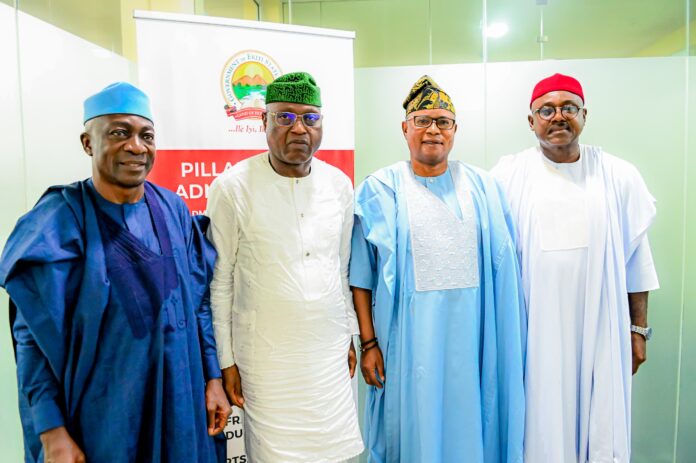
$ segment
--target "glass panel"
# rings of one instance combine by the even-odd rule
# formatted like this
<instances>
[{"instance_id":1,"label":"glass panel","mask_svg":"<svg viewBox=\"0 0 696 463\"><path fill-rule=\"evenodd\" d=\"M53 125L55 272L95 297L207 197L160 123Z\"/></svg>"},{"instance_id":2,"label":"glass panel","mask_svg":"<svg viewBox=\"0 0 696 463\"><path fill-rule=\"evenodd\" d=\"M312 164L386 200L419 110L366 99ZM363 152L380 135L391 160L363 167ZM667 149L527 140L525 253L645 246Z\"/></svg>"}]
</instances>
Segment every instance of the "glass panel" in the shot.
<instances>
[{"instance_id":1,"label":"glass panel","mask_svg":"<svg viewBox=\"0 0 696 463\"><path fill-rule=\"evenodd\" d=\"M483 38L482 31L483 1L437 0L431 0L430 29L432 33L432 64L461 63L483 62Z\"/></svg>"},{"instance_id":2,"label":"glass panel","mask_svg":"<svg viewBox=\"0 0 696 463\"><path fill-rule=\"evenodd\" d=\"M463 2L456 0L431 1L413 0L380 0L370 1L358 0L336 1L284 1L283 3L283 22L295 24L356 31L355 62L356 67L364 67L438 63L475 62L482 60L482 42L480 24L482 2Z\"/></svg>"},{"instance_id":3,"label":"glass panel","mask_svg":"<svg viewBox=\"0 0 696 463\"><path fill-rule=\"evenodd\" d=\"M696 0L690 0L690 17L688 23L690 41L689 46L688 69L689 84L688 91L689 98L686 102L687 112L685 119L688 125L686 144L688 169L687 174L686 205L684 209L686 228L685 274L683 275L684 291L683 300L683 318L681 362L679 416L677 432L676 462L689 461L693 460L696 452L696 397L693 393L696 389L696 365L693 360L696 356L696 287L693 283L696 279L696 207Z\"/></svg>"},{"instance_id":4,"label":"glass panel","mask_svg":"<svg viewBox=\"0 0 696 463\"><path fill-rule=\"evenodd\" d=\"M687 27L689 31L689 56L696 56L696 2L693 0L689 0L689 18Z\"/></svg>"},{"instance_id":5,"label":"glass panel","mask_svg":"<svg viewBox=\"0 0 696 463\"><path fill-rule=\"evenodd\" d=\"M256 0L260 7L260 18L262 21L273 22L283 22L282 11L282 0Z\"/></svg>"},{"instance_id":6,"label":"glass panel","mask_svg":"<svg viewBox=\"0 0 696 463\"><path fill-rule=\"evenodd\" d=\"M413 64L424 64L429 62L429 48L428 19L429 3L422 0L377 0L371 1L357 0L335 1L300 1L294 0L290 3L284 0L283 11L283 21L287 23L356 31L355 48L355 67L389 66Z\"/></svg>"},{"instance_id":7,"label":"glass panel","mask_svg":"<svg viewBox=\"0 0 696 463\"><path fill-rule=\"evenodd\" d=\"M686 95L685 62L682 57L595 61L590 75L580 74L588 89L592 104L585 141L601 145L611 153L629 161L637 167L657 202L658 211L656 221L650 231L650 239L661 288L650 295L650 324L660 335L648 343L648 361L633 379L633 414L632 425L633 463L651 463L659 461L671 461L673 451L680 322L679 311L673 309L680 306L682 286L680 279L682 258L684 250L683 228L684 148L685 127L684 122L684 99ZM676 120L648 116L647 108L657 108L666 106L675 108ZM639 75L640 79L631 78Z\"/></svg>"},{"instance_id":8,"label":"glass panel","mask_svg":"<svg viewBox=\"0 0 696 463\"><path fill-rule=\"evenodd\" d=\"M219 16L225 18L252 19L257 19L257 6L250 0L238 0L234 1L218 0L204 0L199 2L200 5L196 8L196 14L207 16Z\"/></svg>"},{"instance_id":9,"label":"glass panel","mask_svg":"<svg viewBox=\"0 0 696 463\"><path fill-rule=\"evenodd\" d=\"M257 6L253 0L200 0L196 6L195 13L200 15L211 16L235 18L239 19L256 20L261 16L260 6Z\"/></svg>"},{"instance_id":10,"label":"glass panel","mask_svg":"<svg viewBox=\"0 0 696 463\"><path fill-rule=\"evenodd\" d=\"M283 22L288 24L305 25L307 26L322 27L322 2L306 2L291 1L287 2L283 2Z\"/></svg>"},{"instance_id":11,"label":"glass panel","mask_svg":"<svg viewBox=\"0 0 696 463\"><path fill-rule=\"evenodd\" d=\"M580 2L557 2L546 0L536 0L536 5L532 2L515 2L508 0L487 0L488 25L498 21L508 22L509 32L501 38L490 38L488 42L488 56L491 61L512 61L542 59L562 59L652 56L671 56L684 53L684 26L685 0L673 0L658 2L637 2L633 0L588 0Z\"/></svg>"},{"instance_id":12,"label":"glass panel","mask_svg":"<svg viewBox=\"0 0 696 463\"><path fill-rule=\"evenodd\" d=\"M696 287L693 283L696 279L696 214L692 211L696 210L696 111L693 107L696 103L696 57L689 57L689 64L689 108L688 119L690 129L688 139L687 205L685 209L686 229L686 247L685 260L686 266L684 278L682 350L681 355L681 372L679 414L677 444L677 461L691 461L696 454L696 440L692 437L696 436L696 397L693 393L696 388L696 368L693 363L696 356Z\"/></svg>"}]
</instances>

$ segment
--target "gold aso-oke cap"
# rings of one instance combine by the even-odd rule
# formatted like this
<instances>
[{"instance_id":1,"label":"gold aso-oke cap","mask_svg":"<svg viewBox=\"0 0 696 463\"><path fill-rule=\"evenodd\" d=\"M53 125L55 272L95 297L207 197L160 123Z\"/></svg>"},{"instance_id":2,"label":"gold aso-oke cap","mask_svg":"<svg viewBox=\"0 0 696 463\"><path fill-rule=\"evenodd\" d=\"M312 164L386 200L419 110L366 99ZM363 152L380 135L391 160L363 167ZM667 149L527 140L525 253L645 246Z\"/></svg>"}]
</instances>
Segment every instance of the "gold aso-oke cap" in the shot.
<instances>
[{"instance_id":1,"label":"gold aso-oke cap","mask_svg":"<svg viewBox=\"0 0 696 463\"><path fill-rule=\"evenodd\" d=\"M404 99L403 106L407 115L415 111L434 109L444 109L456 114L454 106L448 94L437 85L431 77L424 75L414 84L405 100Z\"/></svg>"}]
</instances>

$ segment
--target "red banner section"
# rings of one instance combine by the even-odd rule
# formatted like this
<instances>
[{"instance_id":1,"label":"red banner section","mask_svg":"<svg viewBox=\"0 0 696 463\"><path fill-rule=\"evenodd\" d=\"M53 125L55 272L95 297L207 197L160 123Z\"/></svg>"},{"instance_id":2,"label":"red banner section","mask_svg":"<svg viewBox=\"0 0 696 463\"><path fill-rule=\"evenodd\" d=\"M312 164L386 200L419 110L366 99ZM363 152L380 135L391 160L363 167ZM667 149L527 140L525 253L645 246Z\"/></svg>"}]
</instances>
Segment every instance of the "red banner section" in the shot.
<instances>
[{"instance_id":1,"label":"red banner section","mask_svg":"<svg viewBox=\"0 0 696 463\"><path fill-rule=\"evenodd\" d=\"M193 214L203 214L206 207L209 185L216 177L240 161L266 150L158 150L155 165L147 180L176 192L186 203ZM316 157L340 169L353 181L354 177L354 150L318 150Z\"/></svg>"}]
</instances>

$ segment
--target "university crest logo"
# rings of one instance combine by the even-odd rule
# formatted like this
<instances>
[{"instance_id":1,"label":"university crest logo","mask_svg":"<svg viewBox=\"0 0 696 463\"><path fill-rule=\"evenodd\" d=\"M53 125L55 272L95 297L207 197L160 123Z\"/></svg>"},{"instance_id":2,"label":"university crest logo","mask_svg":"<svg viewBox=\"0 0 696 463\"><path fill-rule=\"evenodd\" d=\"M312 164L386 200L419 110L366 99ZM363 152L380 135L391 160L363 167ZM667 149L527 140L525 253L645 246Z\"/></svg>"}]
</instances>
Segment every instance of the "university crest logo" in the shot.
<instances>
[{"instance_id":1,"label":"university crest logo","mask_svg":"<svg viewBox=\"0 0 696 463\"><path fill-rule=\"evenodd\" d=\"M224 108L228 117L232 117L236 120L253 119L260 119L265 108L266 86L282 74L279 66L271 57L259 51L253 50L246 50L233 55L224 65L221 76L221 88L226 104Z\"/></svg>"}]
</instances>

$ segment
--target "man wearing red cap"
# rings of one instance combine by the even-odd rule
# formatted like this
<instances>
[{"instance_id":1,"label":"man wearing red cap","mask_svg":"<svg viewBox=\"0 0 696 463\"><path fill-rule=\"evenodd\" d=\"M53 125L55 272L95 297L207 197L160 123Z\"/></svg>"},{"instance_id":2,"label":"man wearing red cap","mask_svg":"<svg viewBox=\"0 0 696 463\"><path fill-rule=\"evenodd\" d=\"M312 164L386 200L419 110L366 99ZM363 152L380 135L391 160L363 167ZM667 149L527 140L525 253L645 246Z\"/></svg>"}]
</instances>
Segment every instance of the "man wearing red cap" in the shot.
<instances>
[{"instance_id":1,"label":"man wearing red cap","mask_svg":"<svg viewBox=\"0 0 696 463\"><path fill-rule=\"evenodd\" d=\"M507 193L516 222L524 291L529 315L526 373L526 401L525 460L536 463L601 462L626 463L630 461L630 414L631 376L645 360L646 342L652 331L647 326L648 291L659 288L647 235L655 216L655 201L636 168L594 146L582 145L578 142L587 117L581 84L572 77L556 74L539 82L534 89L530 104L529 125L540 144L515 155L503 157L492 171Z\"/></svg>"}]
</instances>

